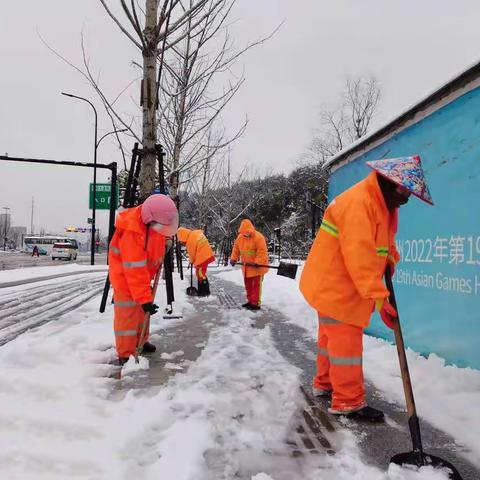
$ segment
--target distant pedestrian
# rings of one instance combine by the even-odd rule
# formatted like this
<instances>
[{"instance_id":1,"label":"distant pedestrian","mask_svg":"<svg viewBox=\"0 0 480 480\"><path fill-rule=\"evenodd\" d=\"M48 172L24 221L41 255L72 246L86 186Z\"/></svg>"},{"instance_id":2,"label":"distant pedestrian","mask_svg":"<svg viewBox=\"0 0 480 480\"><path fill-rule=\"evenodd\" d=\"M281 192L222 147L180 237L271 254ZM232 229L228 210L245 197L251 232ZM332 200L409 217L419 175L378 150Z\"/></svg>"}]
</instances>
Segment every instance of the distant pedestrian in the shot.
<instances>
[{"instance_id":1,"label":"distant pedestrian","mask_svg":"<svg viewBox=\"0 0 480 480\"><path fill-rule=\"evenodd\" d=\"M37 245L34 245L32 251L32 257L36 256L39 257L39 250Z\"/></svg>"},{"instance_id":2,"label":"distant pedestrian","mask_svg":"<svg viewBox=\"0 0 480 480\"><path fill-rule=\"evenodd\" d=\"M399 207L408 201L411 193L428 203L432 203L419 156L366 162L373 171L365 178L335 198L326 209L319 231L308 255L300 281L300 290L307 301L318 313L319 326L318 333L317 372L313 380L313 393L318 396L333 396L329 413L349 416L353 418L380 421L385 417L380 410L368 406L366 402L362 364L363 350L363 331L369 324L372 312L377 309L386 325L391 329L397 313L389 301L389 292L381 279L389 265L391 274L400 257L395 246Z\"/></svg>"},{"instance_id":3,"label":"distant pedestrian","mask_svg":"<svg viewBox=\"0 0 480 480\"><path fill-rule=\"evenodd\" d=\"M231 256L230 263L233 267L240 259L243 264L242 267L247 298L248 302L241 306L251 310L259 310L261 307L261 294L263 278L269 269L263 266L268 264L268 254L266 241L264 236L256 230L250 220L244 219L241 223L239 228L238 235L234 243ZM254 265L264 265L260 267Z\"/></svg>"},{"instance_id":4,"label":"distant pedestrian","mask_svg":"<svg viewBox=\"0 0 480 480\"><path fill-rule=\"evenodd\" d=\"M187 253L189 257L189 262L195 266L198 285L198 296L206 296L210 295L210 291L209 282L207 276L207 269L209 264L215 261L214 253L203 231L199 229L195 230L191 230L183 227L179 227L177 233L177 238L180 243L186 245Z\"/></svg>"},{"instance_id":5,"label":"distant pedestrian","mask_svg":"<svg viewBox=\"0 0 480 480\"><path fill-rule=\"evenodd\" d=\"M117 354L122 365L136 352L146 314L154 315L158 310L152 294L151 282L159 270L164 258L166 238L175 235L178 225L178 213L174 203L168 196L156 194L147 198L142 205L122 211L117 217L115 225L116 229L109 248L109 278L114 291L114 328ZM157 348L147 341L149 333L147 328L143 349L143 353L154 352Z\"/></svg>"}]
</instances>

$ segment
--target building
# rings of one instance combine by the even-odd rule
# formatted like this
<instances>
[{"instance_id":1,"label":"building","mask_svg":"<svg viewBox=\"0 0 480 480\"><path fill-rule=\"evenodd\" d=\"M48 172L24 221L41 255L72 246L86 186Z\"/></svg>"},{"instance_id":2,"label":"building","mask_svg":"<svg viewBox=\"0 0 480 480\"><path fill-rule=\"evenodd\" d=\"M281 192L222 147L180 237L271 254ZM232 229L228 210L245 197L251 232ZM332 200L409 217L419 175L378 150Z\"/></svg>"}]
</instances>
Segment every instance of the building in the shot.
<instances>
[{"instance_id":1,"label":"building","mask_svg":"<svg viewBox=\"0 0 480 480\"><path fill-rule=\"evenodd\" d=\"M0 213L0 247L4 249L4 246L8 246L9 233L11 225L11 214L9 213Z\"/></svg>"},{"instance_id":2,"label":"building","mask_svg":"<svg viewBox=\"0 0 480 480\"><path fill-rule=\"evenodd\" d=\"M402 262L397 268L394 281L406 345L424 354L436 353L452 364L480 369L480 356L478 352L480 329L480 219L478 211L480 201L480 62L470 68L376 131L361 139L328 161L331 172L329 195L330 200L366 175L369 171L364 161L420 154L435 205L431 207L413 198L401 209L398 248L402 255ZM373 319L368 333L392 340L392 335L378 319Z\"/></svg>"},{"instance_id":3,"label":"building","mask_svg":"<svg viewBox=\"0 0 480 480\"><path fill-rule=\"evenodd\" d=\"M23 239L24 237L27 233L27 227L21 226L11 226L9 232L8 239L12 248L19 249L23 248Z\"/></svg>"}]
</instances>

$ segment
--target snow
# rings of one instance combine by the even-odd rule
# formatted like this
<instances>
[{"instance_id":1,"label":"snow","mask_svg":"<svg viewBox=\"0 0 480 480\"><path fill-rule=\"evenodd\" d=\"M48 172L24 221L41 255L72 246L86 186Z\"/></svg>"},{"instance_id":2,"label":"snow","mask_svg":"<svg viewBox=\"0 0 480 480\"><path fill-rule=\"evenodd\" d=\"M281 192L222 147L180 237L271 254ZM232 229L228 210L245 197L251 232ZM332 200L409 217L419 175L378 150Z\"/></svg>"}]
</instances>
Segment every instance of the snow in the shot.
<instances>
[{"instance_id":1,"label":"snow","mask_svg":"<svg viewBox=\"0 0 480 480\"><path fill-rule=\"evenodd\" d=\"M114 358L111 304L104 315L98 313L99 296L75 310L39 327L26 332L0 348L0 471L5 479L55 480L69 478L102 480L136 478L150 480L161 478L179 480L216 480L240 478L255 480L340 480L344 479L393 480L443 480L447 476L426 466L418 472L391 465L386 473L362 463L354 435L348 431L341 433L342 449L334 456L311 456L300 469L284 441L292 414L299 405L299 371L281 356L272 340L269 327L256 329L250 326L253 313L235 310L224 311L220 323L213 323L210 335L199 358L173 373L164 385L138 388L135 380L149 364L143 357L137 365L132 357L122 372L122 380L111 378L116 368L108 363ZM265 286L266 303L283 309L290 319L307 327L314 334L314 318L289 280L268 274ZM396 399L398 389L389 362L391 345L367 340L367 371L373 362L380 362L385 371L379 370L378 385ZM476 378L474 371L464 377L457 375L457 368L443 366L437 361L437 371L448 372L447 379L430 382L430 388L448 395L477 395L479 390L470 383ZM190 281L186 278L182 286L176 289L175 314L183 313L183 318L165 320L159 314L152 316L151 335L164 332L195 314L195 308L183 292ZM410 353L415 376L427 375L429 367ZM176 366L184 354L181 349L164 358ZM226 271L220 274L238 282L242 282L240 271ZM450 421L459 428L468 426L457 414ZM448 407L440 401L436 413L439 417ZM214 296L197 303L216 302ZM13 272L19 279L21 272Z\"/></svg>"},{"instance_id":2,"label":"snow","mask_svg":"<svg viewBox=\"0 0 480 480\"><path fill-rule=\"evenodd\" d=\"M446 365L444 360L433 354L426 358L407 348L407 355L418 415L449 434L460 444L468 448L467 457L477 465L480 465L480 409L475 406L480 405L480 371L472 369ZM401 408L405 408L405 401L399 369L396 347L384 340L364 335L364 369L365 377L372 382L388 401L398 404ZM313 339L317 337L317 325L316 312L306 303L294 281L274 274L270 273L264 277L263 292L263 303L281 311L292 322L306 329ZM220 277L243 286L242 273L237 269L220 273ZM296 282L300 280L301 272L299 268Z\"/></svg>"},{"instance_id":3,"label":"snow","mask_svg":"<svg viewBox=\"0 0 480 480\"><path fill-rule=\"evenodd\" d=\"M105 265L81 265L73 263L59 266L47 266L15 269L0 271L0 284L7 282L20 281L35 278L39 278L52 275L70 273L77 273L92 271L92 270L99 271L107 271L108 267Z\"/></svg>"}]
</instances>

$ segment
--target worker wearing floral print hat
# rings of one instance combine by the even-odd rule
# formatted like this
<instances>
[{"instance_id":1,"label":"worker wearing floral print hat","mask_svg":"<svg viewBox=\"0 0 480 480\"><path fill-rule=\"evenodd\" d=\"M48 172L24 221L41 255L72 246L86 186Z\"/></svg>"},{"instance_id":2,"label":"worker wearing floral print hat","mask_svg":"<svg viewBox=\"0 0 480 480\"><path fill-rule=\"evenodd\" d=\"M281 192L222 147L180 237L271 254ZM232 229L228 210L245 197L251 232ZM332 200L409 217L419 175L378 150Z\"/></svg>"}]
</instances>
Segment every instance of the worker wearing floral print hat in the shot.
<instances>
[{"instance_id":1,"label":"worker wearing floral print hat","mask_svg":"<svg viewBox=\"0 0 480 480\"><path fill-rule=\"evenodd\" d=\"M315 396L332 395L330 413L378 421L383 421L383 412L366 405L362 363L363 348L362 343L363 330L369 325L372 312L377 309L385 323L392 329L392 319L397 317L396 311L388 301L389 293L382 280L388 264L392 273L399 256L394 244L398 221L398 208L408 202L411 193L431 205L433 203L426 183L419 156L414 156L366 162L372 171L366 178L336 197L326 209L321 226L307 258L300 282L300 289L306 300L318 313L319 324L317 362L317 372L313 380L313 389Z\"/></svg>"}]
</instances>

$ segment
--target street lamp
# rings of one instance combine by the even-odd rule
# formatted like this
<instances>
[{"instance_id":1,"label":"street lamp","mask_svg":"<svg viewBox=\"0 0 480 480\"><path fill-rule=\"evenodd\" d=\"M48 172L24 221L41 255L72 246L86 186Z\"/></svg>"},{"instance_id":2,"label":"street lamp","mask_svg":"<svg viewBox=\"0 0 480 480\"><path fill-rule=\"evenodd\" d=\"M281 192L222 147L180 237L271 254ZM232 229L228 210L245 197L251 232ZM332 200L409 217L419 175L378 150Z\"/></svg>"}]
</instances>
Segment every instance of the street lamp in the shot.
<instances>
[{"instance_id":1,"label":"street lamp","mask_svg":"<svg viewBox=\"0 0 480 480\"><path fill-rule=\"evenodd\" d=\"M96 145L98 149L98 147L101 141L106 137L111 134L124 132L129 130L126 128L123 129L117 130L116 129L105 134L99 139Z\"/></svg>"},{"instance_id":2,"label":"street lamp","mask_svg":"<svg viewBox=\"0 0 480 480\"><path fill-rule=\"evenodd\" d=\"M91 250L91 265L94 265L95 241L95 228L96 206L96 175L97 153L98 141L97 143L98 125L98 119L97 112L95 107L90 101L85 98L71 94L63 92L60 93L63 95L69 97L78 99L86 102L93 108L95 116L95 127L94 150L94 154L93 193L92 218Z\"/></svg>"}]
</instances>

